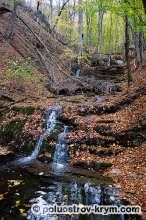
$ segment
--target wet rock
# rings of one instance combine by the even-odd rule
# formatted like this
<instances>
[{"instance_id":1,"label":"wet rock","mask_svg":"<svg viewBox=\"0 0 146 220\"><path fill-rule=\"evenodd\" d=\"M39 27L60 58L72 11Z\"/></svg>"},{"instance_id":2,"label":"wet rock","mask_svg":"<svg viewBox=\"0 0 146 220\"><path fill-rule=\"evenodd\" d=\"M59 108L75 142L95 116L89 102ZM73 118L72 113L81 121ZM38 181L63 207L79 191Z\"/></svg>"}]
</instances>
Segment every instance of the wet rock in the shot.
<instances>
[{"instance_id":1,"label":"wet rock","mask_svg":"<svg viewBox=\"0 0 146 220\"><path fill-rule=\"evenodd\" d=\"M90 167L94 169L94 170L98 170L107 169L107 168L112 166L112 164L111 163L101 162L92 161L90 165Z\"/></svg>"},{"instance_id":2,"label":"wet rock","mask_svg":"<svg viewBox=\"0 0 146 220\"><path fill-rule=\"evenodd\" d=\"M47 152L45 152L45 153L40 155L38 158L39 161L47 163L53 162L53 160L51 154Z\"/></svg>"},{"instance_id":3,"label":"wet rock","mask_svg":"<svg viewBox=\"0 0 146 220\"><path fill-rule=\"evenodd\" d=\"M124 63L124 61L120 60L115 60L114 63L120 66L126 65Z\"/></svg>"},{"instance_id":4,"label":"wet rock","mask_svg":"<svg viewBox=\"0 0 146 220\"><path fill-rule=\"evenodd\" d=\"M14 152L9 150L7 147L0 147L0 162L1 164L5 164L10 161L14 159L15 157L15 156Z\"/></svg>"},{"instance_id":5,"label":"wet rock","mask_svg":"<svg viewBox=\"0 0 146 220\"><path fill-rule=\"evenodd\" d=\"M111 184L112 182L111 178L107 177L103 177L98 171L94 172L91 170L84 169L80 167L81 168L70 167L72 166L66 167L64 165L64 173L61 173L53 172L52 168L53 164L49 163L43 163L37 160L35 160L25 168L28 172L36 176L40 176L41 177L41 181L47 182L51 180L55 180L56 182L56 178L61 181L63 181L72 182L73 180L76 182L83 183L90 182L98 184L101 183ZM41 173L42 175L39 174Z\"/></svg>"},{"instance_id":6,"label":"wet rock","mask_svg":"<svg viewBox=\"0 0 146 220\"><path fill-rule=\"evenodd\" d=\"M76 164L74 164L75 167L88 168L88 165L86 161L77 161Z\"/></svg>"},{"instance_id":7,"label":"wet rock","mask_svg":"<svg viewBox=\"0 0 146 220\"><path fill-rule=\"evenodd\" d=\"M111 129L110 126L103 125L99 125L95 127L94 126L94 130L98 133L102 133L100 134L105 133ZM109 121L105 121L105 123L111 123ZM113 123L113 122L112 121L112 123Z\"/></svg>"},{"instance_id":8,"label":"wet rock","mask_svg":"<svg viewBox=\"0 0 146 220\"><path fill-rule=\"evenodd\" d=\"M100 170L102 170L112 166L112 164L110 163L100 162L92 161L88 163L86 162L88 161L79 161L73 166L77 167L75 166L79 167L87 169L85 168L89 169Z\"/></svg>"}]
</instances>

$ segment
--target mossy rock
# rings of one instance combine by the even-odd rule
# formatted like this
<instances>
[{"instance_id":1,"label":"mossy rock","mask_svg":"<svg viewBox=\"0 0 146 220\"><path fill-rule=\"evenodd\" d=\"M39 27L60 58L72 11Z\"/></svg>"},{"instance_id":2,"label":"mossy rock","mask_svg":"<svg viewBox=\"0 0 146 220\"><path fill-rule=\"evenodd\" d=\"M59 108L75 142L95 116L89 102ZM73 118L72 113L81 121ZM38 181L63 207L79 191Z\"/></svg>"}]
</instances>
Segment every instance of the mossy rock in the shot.
<instances>
[{"instance_id":1,"label":"mossy rock","mask_svg":"<svg viewBox=\"0 0 146 220\"><path fill-rule=\"evenodd\" d=\"M77 127L77 125L75 121L75 118L67 118L61 115L60 116L59 114L58 119L66 125L70 127L75 128Z\"/></svg>"},{"instance_id":2,"label":"mossy rock","mask_svg":"<svg viewBox=\"0 0 146 220\"><path fill-rule=\"evenodd\" d=\"M110 126L101 125L99 126L94 127L94 130L98 133L102 133L100 134L104 133L104 135L107 131L111 130Z\"/></svg>"},{"instance_id":3,"label":"mossy rock","mask_svg":"<svg viewBox=\"0 0 146 220\"><path fill-rule=\"evenodd\" d=\"M0 139L3 141L1 142L9 143L13 140L19 139L22 131L22 129L24 126L26 120L22 120L18 118L13 120L10 123L5 126L2 126L0 129Z\"/></svg>"},{"instance_id":4,"label":"mossy rock","mask_svg":"<svg viewBox=\"0 0 146 220\"><path fill-rule=\"evenodd\" d=\"M12 110L15 112L21 113L25 115L29 115L33 114L36 109L34 106L24 106L18 107L20 106L15 106L11 108L13 109Z\"/></svg>"},{"instance_id":5,"label":"mossy rock","mask_svg":"<svg viewBox=\"0 0 146 220\"><path fill-rule=\"evenodd\" d=\"M89 164L85 161L78 161L74 166L80 167L86 169L90 168L91 170L91 168L95 170L98 170L107 169L107 168L112 166L112 164L111 163L101 162L91 161Z\"/></svg>"},{"instance_id":6,"label":"mossy rock","mask_svg":"<svg viewBox=\"0 0 146 220\"><path fill-rule=\"evenodd\" d=\"M75 165L74 163L74 167L77 167L86 168L84 169L88 168L89 168L89 167L86 161L77 161Z\"/></svg>"},{"instance_id":7,"label":"mossy rock","mask_svg":"<svg viewBox=\"0 0 146 220\"><path fill-rule=\"evenodd\" d=\"M36 141L32 139L31 135L30 137L23 137L23 141L24 140L22 145L20 146L19 147L19 151L24 154L28 155L31 154L34 149L35 149Z\"/></svg>"},{"instance_id":8,"label":"mossy rock","mask_svg":"<svg viewBox=\"0 0 146 220\"><path fill-rule=\"evenodd\" d=\"M45 151L46 151L52 155L54 154L54 149L51 145L50 147L50 142L52 141L56 141L56 143L58 139L58 135L62 132L63 132L63 126L64 126L61 122L57 122L55 127L48 136L44 139L43 144L40 151L40 154L44 152Z\"/></svg>"},{"instance_id":9,"label":"mossy rock","mask_svg":"<svg viewBox=\"0 0 146 220\"><path fill-rule=\"evenodd\" d=\"M43 143L44 147L46 143L47 145L50 141L54 140L55 141L59 140L58 139L59 132L60 134L63 130L63 124L61 122L57 122L54 128L50 133L46 139L44 141L44 145Z\"/></svg>"},{"instance_id":10,"label":"mossy rock","mask_svg":"<svg viewBox=\"0 0 146 220\"><path fill-rule=\"evenodd\" d=\"M90 168L93 168L94 170L98 170L101 169L99 170L104 169L111 167L113 165L110 163L104 162L100 162L92 161L90 164Z\"/></svg>"},{"instance_id":11,"label":"mossy rock","mask_svg":"<svg viewBox=\"0 0 146 220\"><path fill-rule=\"evenodd\" d=\"M51 146L49 144L46 146L43 145L40 150L39 155L44 154L44 152L48 152L51 156L52 157L53 157L55 149L55 148Z\"/></svg>"}]
</instances>

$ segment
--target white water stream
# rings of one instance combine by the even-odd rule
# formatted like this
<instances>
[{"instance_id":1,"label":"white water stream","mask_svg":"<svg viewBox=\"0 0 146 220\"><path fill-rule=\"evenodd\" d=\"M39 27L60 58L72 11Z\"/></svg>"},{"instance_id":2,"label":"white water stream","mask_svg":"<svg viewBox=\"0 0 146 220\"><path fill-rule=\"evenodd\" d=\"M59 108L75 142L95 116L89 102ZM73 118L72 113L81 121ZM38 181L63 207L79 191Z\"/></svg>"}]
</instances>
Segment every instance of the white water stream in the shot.
<instances>
[{"instance_id":1,"label":"white water stream","mask_svg":"<svg viewBox=\"0 0 146 220\"><path fill-rule=\"evenodd\" d=\"M45 112L46 128L44 132L45 133L42 133L38 139L33 152L29 156L21 158L15 161L16 164L20 165L27 164L33 160L36 159L40 151L41 147L43 143L44 138L53 130L56 124L58 112L61 110L61 106L57 105L49 107L45 110Z\"/></svg>"}]
</instances>

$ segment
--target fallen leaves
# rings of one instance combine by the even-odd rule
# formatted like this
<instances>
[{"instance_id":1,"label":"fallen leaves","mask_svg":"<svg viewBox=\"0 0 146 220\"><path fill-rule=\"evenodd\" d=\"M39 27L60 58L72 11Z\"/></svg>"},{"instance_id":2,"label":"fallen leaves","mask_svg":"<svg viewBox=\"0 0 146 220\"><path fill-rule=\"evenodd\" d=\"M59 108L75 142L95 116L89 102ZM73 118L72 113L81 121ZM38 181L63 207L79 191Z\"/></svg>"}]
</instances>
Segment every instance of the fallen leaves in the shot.
<instances>
[{"instance_id":1,"label":"fallen leaves","mask_svg":"<svg viewBox=\"0 0 146 220\"><path fill-rule=\"evenodd\" d=\"M21 183L22 185L23 180L8 180L8 188L20 185Z\"/></svg>"},{"instance_id":2,"label":"fallen leaves","mask_svg":"<svg viewBox=\"0 0 146 220\"><path fill-rule=\"evenodd\" d=\"M4 199L4 195L2 194L0 194L0 200L3 200Z\"/></svg>"}]
</instances>

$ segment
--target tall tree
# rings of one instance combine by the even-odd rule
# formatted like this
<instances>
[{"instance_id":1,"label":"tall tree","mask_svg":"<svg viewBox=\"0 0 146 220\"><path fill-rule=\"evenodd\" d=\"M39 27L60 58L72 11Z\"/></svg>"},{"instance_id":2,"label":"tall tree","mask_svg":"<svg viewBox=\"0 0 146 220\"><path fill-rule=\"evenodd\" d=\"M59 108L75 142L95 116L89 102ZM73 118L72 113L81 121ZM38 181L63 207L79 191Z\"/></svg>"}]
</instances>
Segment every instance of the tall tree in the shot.
<instances>
[{"instance_id":1,"label":"tall tree","mask_svg":"<svg viewBox=\"0 0 146 220\"><path fill-rule=\"evenodd\" d=\"M98 7L98 39L97 50L99 54L101 51L102 45L102 41L103 33L102 35L103 25L103 18L104 14L103 9L103 4L102 0L99 0Z\"/></svg>"},{"instance_id":2,"label":"tall tree","mask_svg":"<svg viewBox=\"0 0 146 220\"><path fill-rule=\"evenodd\" d=\"M130 83L132 80L131 66L130 61L130 56L129 52L130 44L129 27L129 22L128 17L129 16L125 15L125 54L127 65L128 73L127 71L128 81L128 86L130 86ZM125 4L126 2L126 0L125 0Z\"/></svg>"},{"instance_id":3,"label":"tall tree","mask_svg":"<svg viewBox=\"0 0 146 220\"><path fill-rule=\"evenodd\" d=\"M49 19L50 17L49 22L51 27L52 27L53 19L53 0L50 0L49 14Z\"/></svg>"},{"instance_id":4,"label":"tall tree","mask_svg":"<svg viewBox=\"0 0 146 220\"><path fill-rule=\"evenodd\" d=\"M82 5L83 1L81 0L78 1L79 6L78 17L78 36L79 34L78 43L77 49L78 55L78 65L80 65L82 55L83 51L83 12Z\"/></svg>"}]
</instances>

